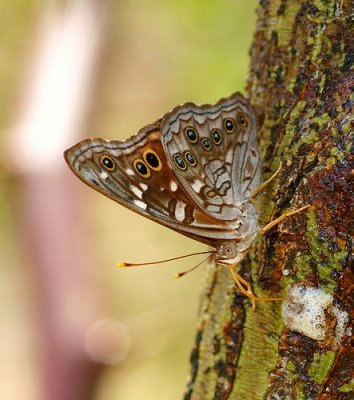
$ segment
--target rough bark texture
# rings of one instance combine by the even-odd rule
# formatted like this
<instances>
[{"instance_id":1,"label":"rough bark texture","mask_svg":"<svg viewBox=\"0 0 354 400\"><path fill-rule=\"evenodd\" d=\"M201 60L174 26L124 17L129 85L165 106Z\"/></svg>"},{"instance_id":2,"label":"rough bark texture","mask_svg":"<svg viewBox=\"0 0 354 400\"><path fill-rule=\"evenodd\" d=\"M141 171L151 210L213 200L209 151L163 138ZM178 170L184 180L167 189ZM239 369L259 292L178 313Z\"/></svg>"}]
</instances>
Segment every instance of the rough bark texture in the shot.
<instances>
[{"instance_id":1,"label":"rough bark texture","mask_svg":"<svg viewBox=\"0 0 354 400\"><path fill-rule=\"evenodd\" d=\"M264 224L288 210L312 203L315 209L288 219L257 241L251 254L241 267L241 273L252 280L253 288L258 296L289 296L285 307L279 302L259 302L254 313L248 300L237 292L228 270L213 266L209 268L202 300L195 345L191 357L191 373L185 399L351 399L354 391L349 378L353 370L353 352L351 346L350 318L353 312L350 293L352 278L349 254L351 248L349 210L351 196L350 183L350 152L351 106L350 97L353 80L351 69L352 61L351 1L262 0L258 8L258 22L251 54L251 66L248 84L248 95L258 114L259 136L264 162L264 177L268 177L282 164L281 172L271 187L267 188L259 203ZM313 320L305 314L318 310ZM307 304L300 303L307 296L311 301ZM302 314L303 322L293 323ZM294 295L297 287L301 296Z\"/></svg>"}]
</instances>

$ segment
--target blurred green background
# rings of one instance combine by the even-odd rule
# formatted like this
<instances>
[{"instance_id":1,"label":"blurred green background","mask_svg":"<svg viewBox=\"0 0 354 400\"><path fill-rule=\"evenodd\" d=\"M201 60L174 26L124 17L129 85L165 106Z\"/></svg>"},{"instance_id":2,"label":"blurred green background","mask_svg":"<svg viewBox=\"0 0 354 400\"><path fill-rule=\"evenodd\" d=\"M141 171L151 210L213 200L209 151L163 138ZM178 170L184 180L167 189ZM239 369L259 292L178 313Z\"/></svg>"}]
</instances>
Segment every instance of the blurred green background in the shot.
<instances>
[{"instance_id":1,"label":"blurred green background","mask_svg":"<svg viewBox=\"0 0 354 400\"><path fill-rule=\"evenodd\" d=\"M71 140L71 144L85 137L96 136L111 139L125 139L178 104L186 102L210 103L235 91L244 91L249 59L249 50L255 25L256 1L222 0L218 2L177 0L119 1L106 1L101 12L102 36L93 82L86 100L87 111L84 124ZM203 278L203 268L178 281L172 279L173 274L196 264L198 259L123 271L114 266L119 261L141 262L166 258L204 250L204 246L136 215L89 189L70 173L61 157L62 172L77 190L83 220L81 234L87 236L87 274L83 277L96 292L91 298L99 298L99 314L123 326L125 349L120 356L109 358L94 382L94 400L182 399L189 370L189 357L194 341L198 304ZM22 94L29 76L28 69L35 52L39 27L48 16L69 8L76 1L2 0L0 4L1 38L0 60L1 100L0 115L2 152L0 167L1 268L0 273L0 348L2 362L0 366L0 399L40 400L43 369L37 353L41 343L37 321L40 310L37 292L38 285L46 285L44 276L38 281L38 274L33 273L32 243L28 243L22 213L30 215L22 179L24 172L12 167L9 154L23 101ZM60 313L82 313L88 303L77 297L60 308ZM66 213L64 208L56 207L55 213ZM57 148L60 158L64 148ZM73 214L72 225L77 222Z\"/></svg>"}]
</instances>

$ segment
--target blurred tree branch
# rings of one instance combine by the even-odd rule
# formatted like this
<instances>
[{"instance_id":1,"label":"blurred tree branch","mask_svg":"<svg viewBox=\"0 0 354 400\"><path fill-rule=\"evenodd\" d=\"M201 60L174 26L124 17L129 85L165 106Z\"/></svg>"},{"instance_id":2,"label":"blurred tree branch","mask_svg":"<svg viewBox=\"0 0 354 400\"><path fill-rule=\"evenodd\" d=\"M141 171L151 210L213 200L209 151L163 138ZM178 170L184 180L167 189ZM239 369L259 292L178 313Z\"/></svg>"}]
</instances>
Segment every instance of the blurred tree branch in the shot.
<instances>
[{"instance_id":1,"label":"blurred tree branch","mask_svg":"<svg viewBox=\"0 0 354 400\"><path fill-rule=\"evenodd\" d=\"M302 310L291 295L287 302L293 308L292 318L283 321L281 303L257 302L257 309L253 313L248 300L237 292L228 270L213 265L209 269L201 306L195 344L191 357L191 373L185 399L350 399L353 393L349 381L353 365L353 356L347 324L353 309L350 303L350 286L352 281L349 254L351 246L349 213L350 195L350 96L353 80L350 68L352 63L351 28L351 1L324 0L312 1L271 0L259 2L258 19L251 55L251 65L248 83L248 95L258 114L259 135L264 163L264 174L267 178L281 164L282 170L272 186L267 189L260 202L263 224L288 210L307 204L315 205L316 210L289 219L258 240L253 252L241 268L241 274L251 279L256 293L260 296L271 295L284 296L297 285L301 285L304 296L311 287L331 300L323 312L325 325L313 327L321 331L322 337L313 335L291 325ZM321 308L320 300L315 298L315 307Z\"/></svg>"},{"instance_id":2,"label":"blurred tree branch","mask_svg":"<svg viewBox=\"0 0 354 400\"><path fill-rule=\"evenodd\" d=\"M27 32L32 41L37 43L30 58L25 64L26 82L21 91L21 100L15 126L9 139L9 164L16 173L17 191L15 204L21 235L20 242L26 252L26 262L32 267L31 272L36 311L35 322L38 335L34 339L36 351L36 361L39 365L37 398L56 400L79 400L92 398L96 381L102 369L101 360L93 347L101 342L108 342L104 332L92 329L105 313L99 287L89 274L88 269L92 258L89 247L80 197L71 181L62 156L62 151L73 140L72 136L80 130L87 114L87 106L101 44L102 19L104 2L93 0L86 2L69 2L61 7L43 7L38 17L38 25L35 35Z\"/></svg>"}]
</instances>

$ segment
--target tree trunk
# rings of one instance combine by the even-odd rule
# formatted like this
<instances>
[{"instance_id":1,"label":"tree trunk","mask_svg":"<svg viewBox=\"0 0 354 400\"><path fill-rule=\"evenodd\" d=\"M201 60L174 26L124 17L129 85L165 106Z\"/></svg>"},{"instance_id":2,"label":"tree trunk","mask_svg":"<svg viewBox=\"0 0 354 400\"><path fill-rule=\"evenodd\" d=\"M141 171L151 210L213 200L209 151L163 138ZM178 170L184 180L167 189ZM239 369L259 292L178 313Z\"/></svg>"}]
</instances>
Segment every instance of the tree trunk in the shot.
<instances>
[{"instance_id":1,"label":"tree trunk","mask_svg":"<svg viewBox=\"0 0 354 400\"><path fill-rule=\"evenodd\" d=\"M353 311L350 302L350 287L352 280L349 253L351 249L349 211L350 197L350 153L351 105L350 98L353 76L350 71L352 59L351 34L351 1L264 0L259 3L257 28L251 52L251 65L248 83L248 95L258 115L259 136L264 164L264 178L268 177L281 165L281 171L271 186L266 189L259 202L263 225L287 211L308 204L314 205L312 210L289 218L258 239L246 261L240 267L240 274L252 281L255 293L259 296L287 297L284 302L258 302L254 313L248 300L238 292L228 269L214 265L209 267L200 312L195 344L191 357L191 372L184 400L231 399L353 399L353 387L350 383L350 375L353 370L353 352L350 346L350 315Z\"/></svg>"}]
</instances>

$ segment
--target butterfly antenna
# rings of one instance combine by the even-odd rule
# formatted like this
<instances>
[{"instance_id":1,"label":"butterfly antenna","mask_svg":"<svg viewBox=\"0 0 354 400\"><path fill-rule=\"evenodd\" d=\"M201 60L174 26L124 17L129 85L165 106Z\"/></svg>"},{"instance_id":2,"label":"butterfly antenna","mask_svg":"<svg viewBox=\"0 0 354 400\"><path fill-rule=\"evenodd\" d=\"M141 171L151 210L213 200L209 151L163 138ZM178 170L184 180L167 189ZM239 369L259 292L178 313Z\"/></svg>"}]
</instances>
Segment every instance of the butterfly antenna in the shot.
<instances>
[{"instance_id":1,"label":"butterfly antenna","mask_svg":"<svg viewBox=\"0 0 354 400\"><path fill-rule=\"evenodd\" d=\"M209 254L208 258L210 258L214 251L207 251L203 252L198 252L172 258L163 260L150 262L140 263L133 263L121 262L117 264L118 267L122 267L123 268L128 267L132 267L150 265L162 264L163 263L177 260L182 259L196 255Z\"/></svg>"},{"instance_id":2,"label":"butterfly antenna","mask_svg":"<svg viewBox=\"0 0 354 400\"><path fill-rule=\"evenodd\" d=\"M213 254L210 254L207 258L203 260L195 266L185 271L178 273L177 272L174 276L175 279L179 279L180 278L188 273L193 271L203 264L205 262L211 258Z\"/></svg>"}]
</instances>

